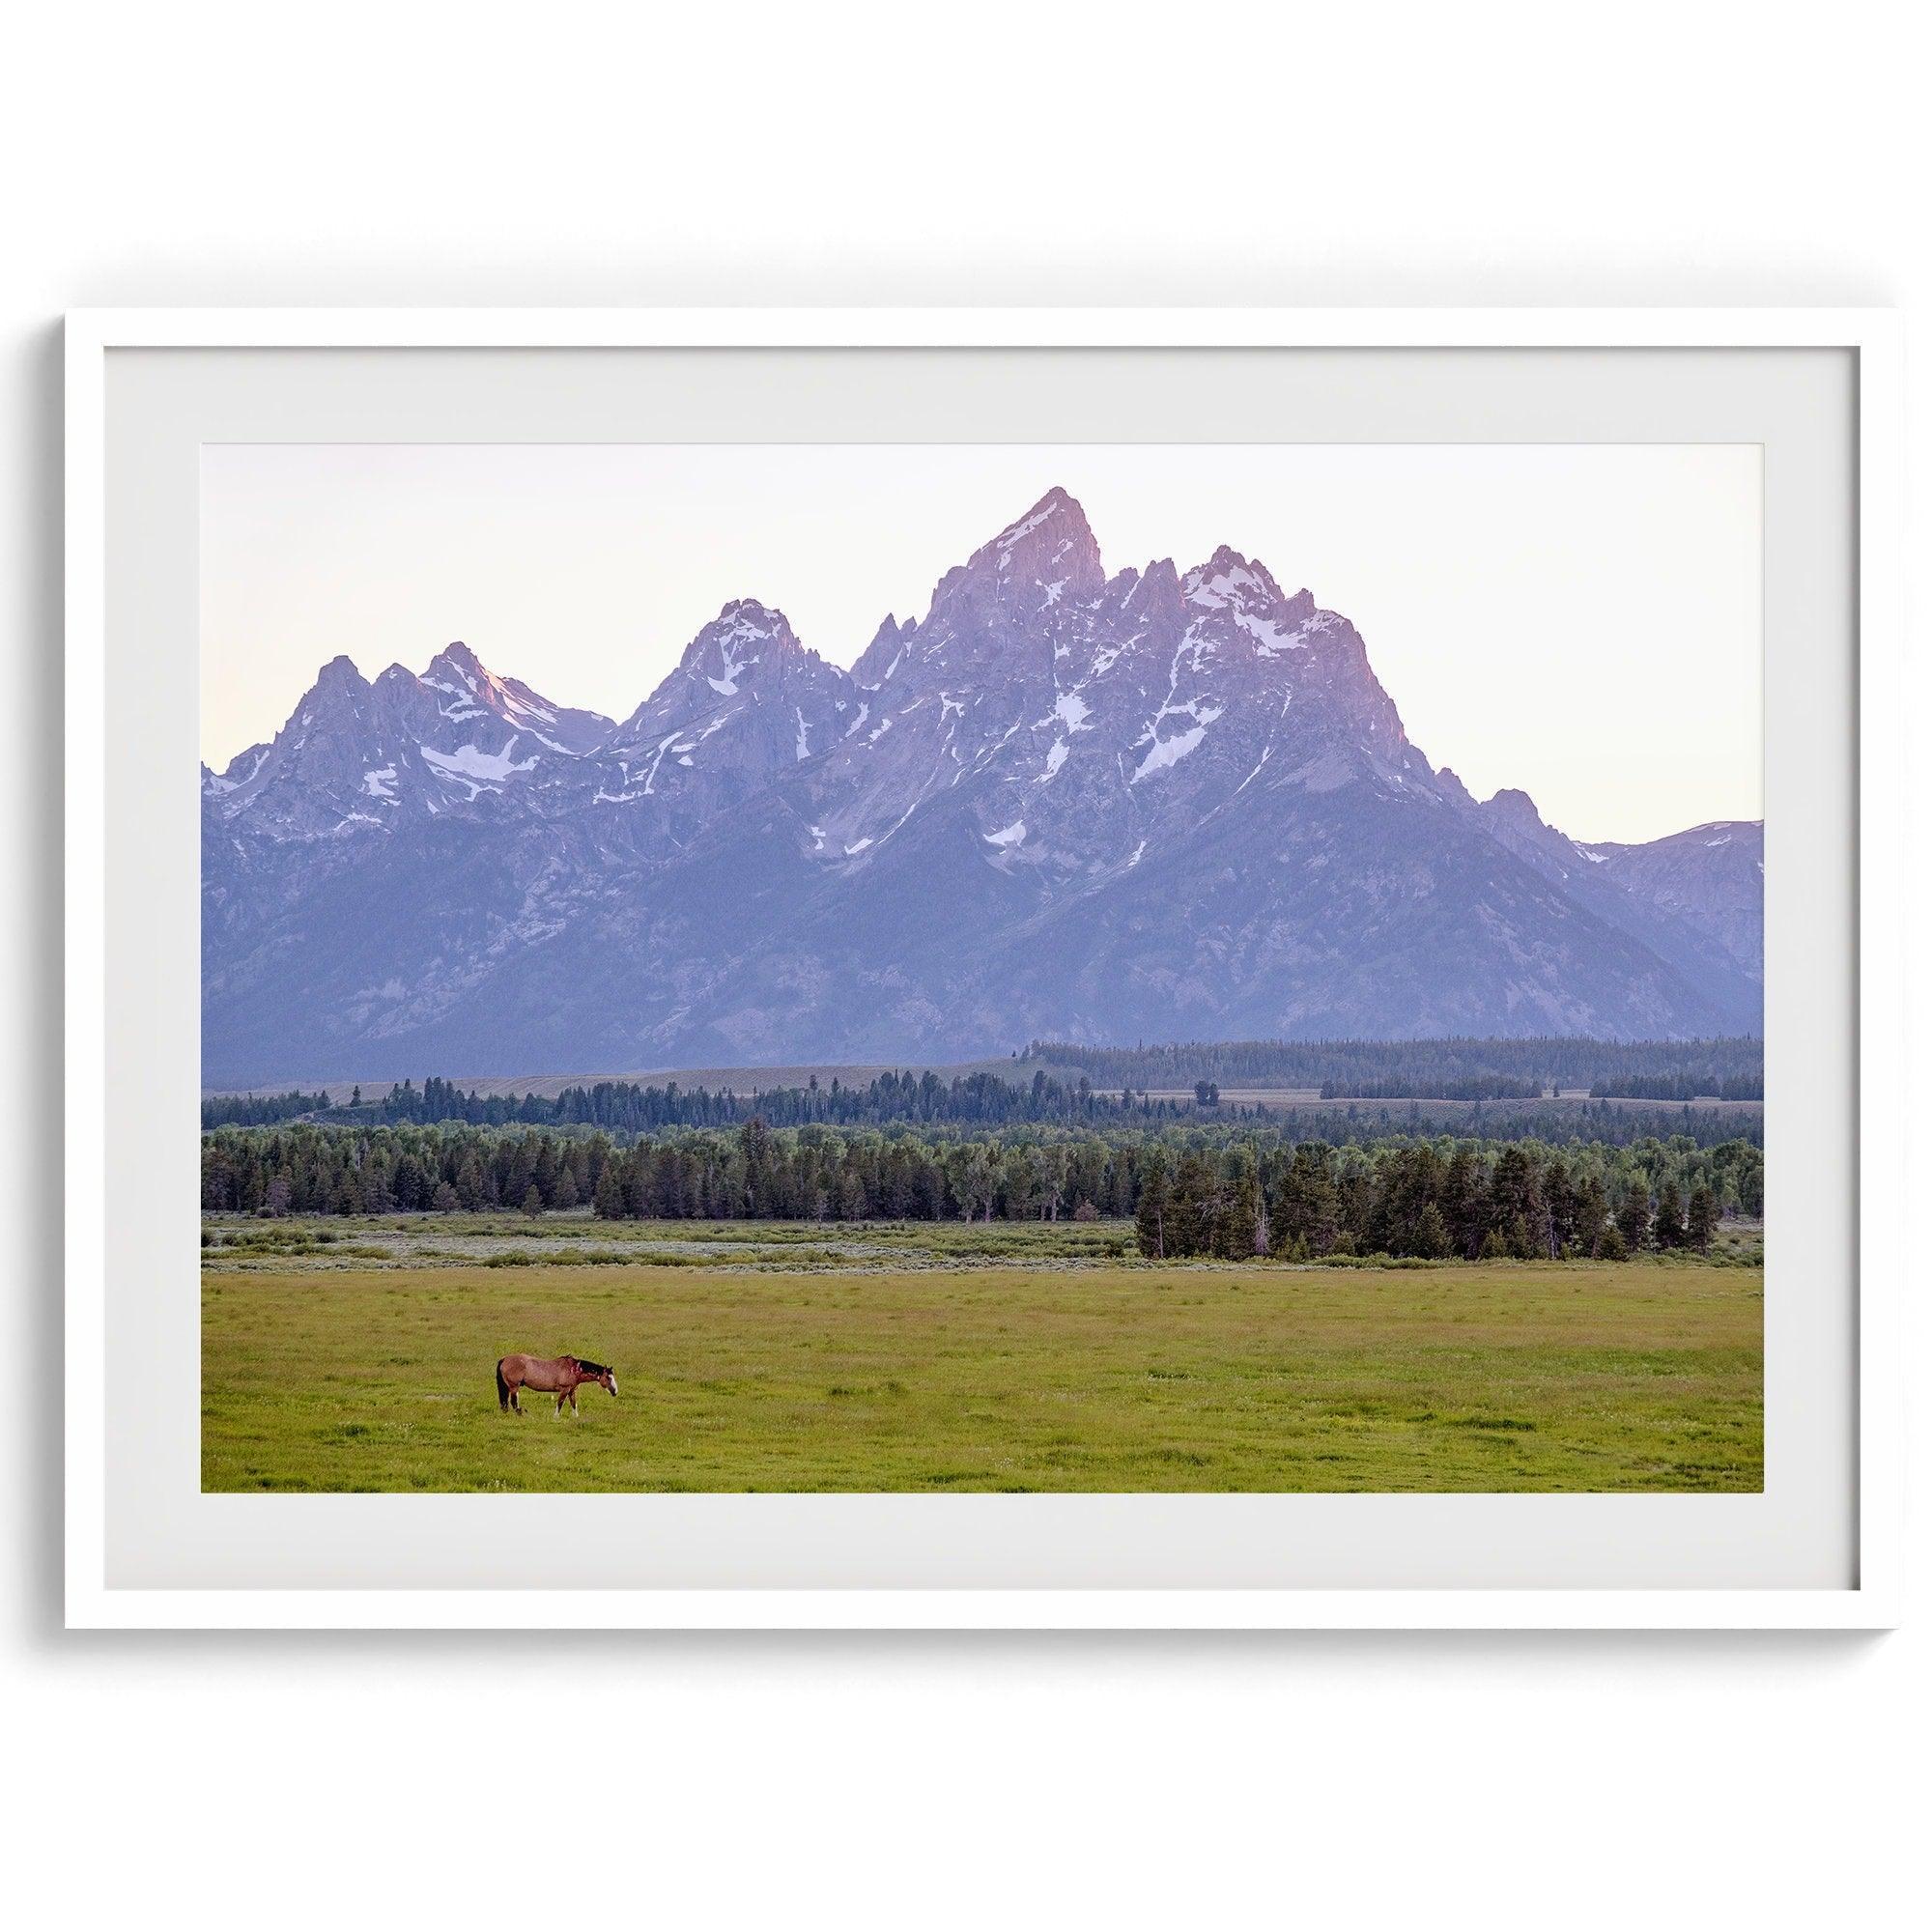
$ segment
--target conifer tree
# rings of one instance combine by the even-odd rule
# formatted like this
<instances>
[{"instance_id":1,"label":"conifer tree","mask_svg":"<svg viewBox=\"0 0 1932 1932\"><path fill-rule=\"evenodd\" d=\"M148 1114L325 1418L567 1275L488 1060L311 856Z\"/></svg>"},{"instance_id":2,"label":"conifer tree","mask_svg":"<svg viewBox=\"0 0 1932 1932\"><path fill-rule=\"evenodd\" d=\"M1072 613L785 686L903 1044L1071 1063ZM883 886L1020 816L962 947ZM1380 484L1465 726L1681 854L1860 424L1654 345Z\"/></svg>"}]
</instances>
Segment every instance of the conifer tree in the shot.
<instances>
[{"instance_id":1,"label":"conifer tree","mask_svg":"<svg viewBox=\"0 0 1932 1932\"><path fill-rule=\"evenodd\" d=\"M1588 1173L1575 1188L1572 1237L1577 1253L1585 1257L1598 1254L1605 1228L1607 1209L1606 1199L1603 1184L1594 1173Z\"/></svg>"},{"instance_id":2,"label":"conifer tree","mask_svg":"<svg viewBox=\"0 0 1932 1932\"><path fill-rule=\"evenodd\" d=\"M475 1211L486 1204L486 1185L480 1161L472 1151L464 1161L457 1174L455 1185L459 1201L466 1210Z\"/></svg>"},{"instance_id":3,"label":"conifer tree","mask_svg":"<svg viewBox=\"0 0 1932 1932\"><path fill-rule=\"evenodd\" d=\"M1264 1251L1260 1185L1252 1156L1240 1161L1234 1179L1225 1190L1225 1203L1215 1221L1213 1252L1223 1259L1245 1261Z\"/></svg>"},{"instance_id":4,"label":"conifer tree","mask_svg":"<svg viewBox=\"0 0 1932 1932\"><path fill-rule=\"evenodd\" d=\"M1211 1177L1202 1156L1191 1151L1183 1154L1176 1169L1167 1208L1165 1247L1169 1258L1184 1258L1211 1250L1216 1203Z\"/></svg>"},{"instance_id":5,"label":"conifer tree","mask_svg":"<svg viewBox=\"0 0 1932 1932\"><path fill-rule=\"evenodd\" d=\"M1688 1212L1688 1236L1690 1243L1702 1253L1708 1254L1712 1246L1719 1219L1718 1200L1714 1191L1708 1183L1698 1185L1690 1195Z\"/></svg>"},{"instance_id":6,"label":"conifer tree","mask_svg":"<svg viewBox=\"0 0 1932 1932\"><path fill-rule=\"evenodd\" d=\"M1274 1241L1277 1251L1285 1252L1299 1242L1306 1253L1324 1254L1333 1245L1338 1230L1337 1194L1328 1168L1329 1150L1325 1144L1305 1142L1298 1145L1279 1184L1274 1220Z\"/></svg>"},{"instance_id":7,"label":"conifer tree","mask_svg":"<svg viewBox=\"0 0 1932 1932\"><path fill-rule=\"evenodd\" d=\"M1169 1186L1165 1161L1157 1154L1142 1178L1135 1220L1138 1244L1142 1255L1153 1259L1167 1259L1166 1225L1169 1203Z\"/></svg>"},{"instance_id":8,"label":"conifer tree","mask_svg":"<svg viewBox=\"0 0 1932 1932\"><path fill-rule=\"evenodd\" d=\"M1439 1208L1432 1200L1425 1206L1417 1218L1413 1239L1413 1248L1416 1255L1426 1259L1439 1259L1449 1253L1449 1235L1447 1225Z\"/></svg>"},{"instance_id":9,"label":"conifer tree","mask_svg":"<svg viewBox=\"0 0 1932 1932\"><path fill-rule=\"evenodd\" d=\"M613 1158L605 1162L594 1191L593 1209L598 1217L606 1219L623 1218L628 1210L626 1192L618 1164Z\"/></svg>"},{"instance_id":10,"label":"conifer tree","mask_svg":"<svg viewBox=\"0 0 1932 1932\"><path fill-rule=\"evenodd\" d=\"M1637 1175L1633 1177L1616 1210L1616 1223L1628 1252L1636 1253L1645 1246L1651 1219L1649 1187L1644 1177Z\"/></svg>"},{"instance_id":11,"label":"conifer tree","mask_svg":"<svg viewBox=\"0 0 1932 1932\"><path fill-rule=\"evenodd\" d=\"M1473 1259L1487 1225L1487 1192L1473 1150L1463 1144L1454 1151L1443 1173L1439 1205L1451 1244L1450 1253Z\"/></svg>"},{"instance_id":12,"label":"conifer tree","mask_svg":"<svg viewBox=\"0 0 1932 1932\"><path fill-rule=\"evenodd\" d=\"M1683 1215L1683 1197L1675 1181L1666 1179L1659 1190L1653 1235L1659 1250L1671 1250L1685 1245L1686 1236Z\"/></svg>"},{"instance_id":13,"label":"conifer tree","mask_svg":"<svg viewBox=\"0 0 1932 1932\"><path fill-rule=\"evenodd\" d=\"M1518 1144L1504 1147L1492 1169L1490 1185L1492 1225L1501 1227L1509 1251L1518 1258L1527 1258L1538 1250L1537 1235L1547 1214L1535 1166L1529 1152Z\"/></svg>"}]
</instances>

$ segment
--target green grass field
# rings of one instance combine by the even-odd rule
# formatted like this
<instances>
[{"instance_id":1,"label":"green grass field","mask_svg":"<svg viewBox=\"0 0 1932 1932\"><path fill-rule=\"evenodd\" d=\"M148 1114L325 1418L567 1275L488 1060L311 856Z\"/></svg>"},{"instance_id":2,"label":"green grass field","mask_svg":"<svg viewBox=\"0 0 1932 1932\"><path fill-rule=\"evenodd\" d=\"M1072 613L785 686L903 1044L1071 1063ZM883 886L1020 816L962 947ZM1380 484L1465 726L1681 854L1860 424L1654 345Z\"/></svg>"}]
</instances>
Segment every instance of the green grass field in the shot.
<instances>
[{"instance_id":1,"label":"green grass field","mask_svg":"<svg viewBox=\"0 0 1932 1932\"><path fill-rule=\"evenodd\" d=\"M1755 1491L1762 1487L1762 1267L1753 1265L1537 1264L1389 1267L1159 1266L1123 1260L1121 1226L854 1228L535 1226L479 1218L453 1233L427 1222L354 1223L326 1243L298 1228L216 1223L203 1288L203 1472L207 1490L517 1491ZM497 1411L493 1363L515 1350L580 1353L616 1366L620 1398L586 1387L578 1420L533 1396L522 1420Z\"/></svg>"}]
</instances>

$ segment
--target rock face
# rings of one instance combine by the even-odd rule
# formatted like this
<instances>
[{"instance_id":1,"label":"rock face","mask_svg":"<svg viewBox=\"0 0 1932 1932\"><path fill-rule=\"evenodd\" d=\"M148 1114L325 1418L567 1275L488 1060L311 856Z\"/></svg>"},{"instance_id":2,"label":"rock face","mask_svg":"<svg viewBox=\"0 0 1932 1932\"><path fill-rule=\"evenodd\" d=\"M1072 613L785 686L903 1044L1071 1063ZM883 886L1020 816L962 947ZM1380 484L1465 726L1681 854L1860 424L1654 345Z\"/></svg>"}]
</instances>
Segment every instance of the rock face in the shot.
<instances>
[{"instance_id":1,"label":"rock face","mask_svg":"<svg viewBox=\"0 0 1932 1932\"><path fill-rule=\"evenodd\" d=\"M1761 1012L1761 828L1708 826L1644 846L1577 845L1512 791L1481 804L1411 745L1352 625L1227 548L1183 573L1165 559L1109 577L1079 504L1056 489L941 581L923 620L888 618L848 675L801 645L781 613L751 600L729 603L623 724L554 704L451 645L417 677L397 666L366 684L346 658L326 667L278 737L204 779L204 1056L209 1084L379 1074L619 1069L649 1065L973 1058L1044 1036L1080 1039L1573 1033L1615 1038L1757 1031Z\"/></svg>"}]
</instances>

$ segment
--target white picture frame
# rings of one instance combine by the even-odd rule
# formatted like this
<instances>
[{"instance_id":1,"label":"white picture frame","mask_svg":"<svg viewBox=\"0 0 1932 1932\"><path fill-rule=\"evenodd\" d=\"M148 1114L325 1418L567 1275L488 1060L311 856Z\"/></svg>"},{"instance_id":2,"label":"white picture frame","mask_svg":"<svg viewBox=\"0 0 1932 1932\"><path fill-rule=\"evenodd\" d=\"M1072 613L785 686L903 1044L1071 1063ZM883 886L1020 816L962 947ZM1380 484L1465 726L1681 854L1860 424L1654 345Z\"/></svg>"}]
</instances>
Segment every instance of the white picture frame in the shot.
<instances>
[{"instance_id":1,"label":"white picture frame","mask_svg":"<svg viewBox=\"0 0 1932 1932\"><path fill-rule=\"evenodd\" d=\"M1856 358L1857 811L1857 994L1856 1513L1852 1582L1833 1589L680 1588L317 1588L155 1587L115 1583L105 1561L105 1430L99 1406L71 1398L67 1410L66 1616L74 1628L1232 1629L1240 1628L1883 1628L1899 1620L1903 1542L1904 1200L1905 909L1895 882L1908 875L1904 761L1902 391L1900 330L1891 313L1866 310L79 310L67 318L66 1121L66 1350L70 1389L97 1384L106 1350L107 1218L82 1179L102 1170L108 1094L108 809L99 761L108 696L108 361L117 350L931 348L1611 350L1769 348L1841 350Z\"/></svg>"}]
</instances>

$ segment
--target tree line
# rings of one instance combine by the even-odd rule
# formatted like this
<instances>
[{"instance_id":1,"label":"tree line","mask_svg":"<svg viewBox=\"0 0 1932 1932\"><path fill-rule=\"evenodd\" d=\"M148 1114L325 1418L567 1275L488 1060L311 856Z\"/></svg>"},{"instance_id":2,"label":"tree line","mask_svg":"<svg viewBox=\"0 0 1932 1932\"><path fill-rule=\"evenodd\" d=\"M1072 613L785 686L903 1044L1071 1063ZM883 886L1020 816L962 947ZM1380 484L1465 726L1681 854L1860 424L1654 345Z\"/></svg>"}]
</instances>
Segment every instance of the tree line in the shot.
<instances>
[{"instance_id":1,"label":"tree line","mask_svg":"<svg viewBox=\"0 0 1932 1932\"><path fill-rule=\"evenodd\" d=\"M1614 1104L1608 1100L1463 1101L1422 1098L1400 1102L1359 1101L1317 1107L1261 1105L1236 1111L1242 1119L1267 1122L1286 1140L1312 1139L1347 1144L1371 1142L1405 1132L1410 1136L1444 1133L1490 1141L1537 1140L1560 1143L1580 1139L1611 1146L1634 1146L1651 1140L1687 1138L1706 1148L1740 1139L1762 1147L1764 1119L1758 1110L1665 1105Z\"/></svg>"},{"instance_id":2,"label":"tree line","mask_svg":"<svg viewBox=\"0 0 1932 1932\"><path fill-rule=\"evenodd\" d=\"M1746 1142L1706 1150L1655 1147L1605 1161L1601 1149L1568 1150L1522 1142L1494 1148L1464 1141L1390 1144L1362 1153L1313 1142L1260 1151L1241 1144L1216 1153L1192 1150L1172 1161L1159 1155L1143 1175L1135 1212L1140 1252L1153 1259L1277 1257L1290 1260L1366 1255L1427 1259L1624 1259L1640 1249L1709 1251L1723 1213L1762 1210L1762 1155Z\"/></svg>"},{"instance_id":3,"label":"tree line","mask_svg":"<svg viewBox=\"0 0 1932 1932\"><path fill-rule=\"evenodd\" d=\"M610 1219L991 1220L1135 1217L1145 1252L1170 1260L1195 1254L1608 1254L1636 1245L1677 1246L1701 1193L1713 1213L1762 1214L1763 1151L1743 1139L1708 1148L1684 1135L1622 1146L1404 1136L1343 1145L1292 1139L1265 1125L1086 1129L1029 1124L985 1134L933 1126L774 1128L756 1117L735 1128L669 1128L621 1147L604 1133L444 1124L224 1126L203 1136L202 1204L205 1210L265 1215L591 1208Z\"/></svg>"},{"instance_id":4,"label":"tree line","mask_svg":"<svg viewBox=\"0 0 1932 1932\"><path fill-rule=\"evenodd\" d=\"M294 1093L272 1100L215 1095L203 1100L203 1126L266 1124L301 1116L331 1123L461 1122L476 1125L590 1126L627 1135L671 1126L735 1125L759 1117L772 1125L875 1124L897 1121L992 1125L1026 1122L1170 1119L1190 1111L1184 1102L1097 1094L1084 1078L1063 1083L1038 1070L1028 1083L982 1071L944 1079L930 1071L887 1071L863 1084L811 1078L805 1085L752 1093L613 1081L571 1086L553 1098L534 1094L484 1095L439 1077L399 1083L366 1101L357 1087L346 1104Z\"/></svg>"},{"instance_id":5,"label":"tree line","mask_svg":"<svg viewBox=\"0 0 1932 1932\"><path fill-rule=\"evenodd\" d=\"M223 1124L265 1125L319 1113L332 1105L327 1091L306 1094L298 1089L279 1095L249 1095L228 1094L204 1097L201 1103L201 1121L204 1131Z\"/></svg>"},{"instance_id":6,"label":"tree line","mask_svg":"<svg viewBox=\"0 0 1932 1932\"><path fill-rule=\"evenodd\" d=\"M1762 1101L1765 1094L1762 1069L1755 1072L1719 1075L1709 1071L1662 1075L1627 1075L1596 1082L1591 1089L1591 1097L1622 1097L1664 1101L1680 1101L1711 1097L1732 1102Z\"/></svg>"},{"instance_id":7,"label":"tree line","mask_svg":"<svg viewBox=\"0 0 1932 1932\"><path fill-rule=\"evenodd\" d=\"M604 1130L621 1143L671 1127L729 1127L761 1118L769 1126L913 1124L982 1130L1029 1124L1151 1128L1210 1116L1226 1124L1264 1123L1288 1140L1314 1138L1345 1143L1451 1129L1477 1139L1589 1139L1626 1145L1687 1134L1708 1147L1735 1137L1762 1141L1762 1121L1755 1114L1664 1105L1631 1107L1597 1101L1472 1097L1372 1099L1321 1110L1290 1101L1231 1105L1210 1079L1196 1082L1192 1100L1099 1093L1083 1077L1070 1086L1037 1069L1031 1081L1019 1084L983 1071L944 1080L935 1073L886 1072L864 1084L831 1082L750 1094L619 1082L572 1087L554 1097L480 1094L440 1078L401 1083L370 1100L355 1088L344 1104L318 1094L319 1107L297 1109L302 1094L234 1102L232 1116L218 1097L203 1100L203 1126L268 1124L296 1118L335 1125L460 1123L495 1127L534 1126Z\"/></svg>"},{"instance_id":8,"label":"tree line","mask_svg":"<svg viewBox=\"0 0 1932 1932\"><path fill-rule=\"evenodd\" d=\"M1036 1063L1063 1080L1084 1075L1098 1089L1178 1090L1204 1079L1231 1087L1286 1086L1363 1097L1455 1094L1460 1089L1488 1086L1501 1098L1507 1087L1618 1092L1615 1083L1633 1079L1693 1080L1695 1093L1657 1095L1673 1099L1721 1094L1726 1080L1756 1078L1761 1097L1763 1042L1751 1037L1622 1042L1568 1037L1503 1038L1470 1037L1399 1041L1350 1040L1193 1042L1103 1048L1034 1040L1015 1059L1020 1066Z\"/></svg>"}]
</instances>

